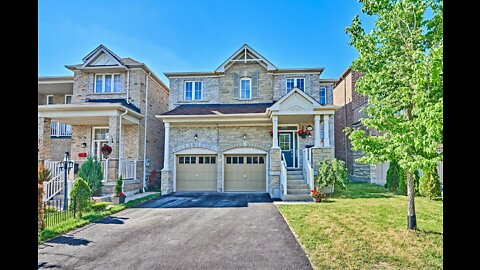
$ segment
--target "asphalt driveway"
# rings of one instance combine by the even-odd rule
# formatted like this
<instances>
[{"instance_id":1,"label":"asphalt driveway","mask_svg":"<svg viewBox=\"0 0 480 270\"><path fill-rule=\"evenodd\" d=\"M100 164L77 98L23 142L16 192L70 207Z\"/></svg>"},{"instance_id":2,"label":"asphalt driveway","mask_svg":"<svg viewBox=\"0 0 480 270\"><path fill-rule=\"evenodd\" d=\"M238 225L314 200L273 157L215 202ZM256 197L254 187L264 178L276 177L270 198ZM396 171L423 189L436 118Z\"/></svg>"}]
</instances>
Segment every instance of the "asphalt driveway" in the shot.
<instances>
[{"instance_id":1,"label":"asphalt driveway","mask_svg":"<svg viewBox=\"0 0 480 270\"><path fill-rule=\"evenodd\" d=\"M106 218L51 240L38 247L38 268L63 269L312 269L308 259L270 198L268 194L226 193L177 193L145 203L134 208L130 208Z\"/></svg>"}]
</instances>

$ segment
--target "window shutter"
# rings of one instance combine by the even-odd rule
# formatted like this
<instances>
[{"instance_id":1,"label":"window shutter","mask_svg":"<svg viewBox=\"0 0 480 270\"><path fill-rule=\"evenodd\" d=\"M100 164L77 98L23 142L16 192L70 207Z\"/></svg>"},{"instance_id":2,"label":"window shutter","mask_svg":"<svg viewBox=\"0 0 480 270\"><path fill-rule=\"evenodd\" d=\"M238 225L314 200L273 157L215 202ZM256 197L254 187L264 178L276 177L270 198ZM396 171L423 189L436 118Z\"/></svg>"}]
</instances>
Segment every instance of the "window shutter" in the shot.
<instances>
[{"instance_id":1,"label":"window shutter","mask_svg":"<svg viewBox=\"0 0 480 270\"><path fill-rule=\"evenodd\" d=\"M258 91L259 85L258 81L259 77L259 72L257 69L252 75L252 87L251 85L252 93L252 98L258 98Z\"/></svg>"},{"instance_id":2,"label":"window shutter","mask_svg":"<svg viewBox=\"0 0 480 270\"><path fill-rule=\"evenodd\" d=\"M233 92L234 98L239 98L239 94L240 90L239 85L240 84L239 79L239 75L237 73L233 72L232 74L233 78Z\"/></svg>"},{"instance_id":3,"label":"window shutter","mask_svg":"<svg viewBox=\"0 0 480 270\"><path fill-rule=\"evenodd\" d=\"M94 92L94 80L95 76L94 73L88 73L88 88L87 92L92 93Z\"/></svg>"}]
</instances>

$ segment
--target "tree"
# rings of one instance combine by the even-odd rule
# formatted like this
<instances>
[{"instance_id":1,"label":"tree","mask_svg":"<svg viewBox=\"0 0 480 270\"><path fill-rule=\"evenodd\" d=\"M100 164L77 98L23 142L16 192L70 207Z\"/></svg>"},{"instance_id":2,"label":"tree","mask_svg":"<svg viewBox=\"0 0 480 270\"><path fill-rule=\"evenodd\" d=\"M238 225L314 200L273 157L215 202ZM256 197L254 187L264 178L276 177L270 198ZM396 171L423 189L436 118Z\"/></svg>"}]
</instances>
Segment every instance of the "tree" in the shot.
<instances>
[{"instance_id":1,"label":"tree","mask_svg":"<svg viewBox=\"0 0 480 270\"><path fill-rule=\"evenodd\" d=\"M436 169L435 169L431 171L426 171L422 173L422 176L420 180L420 193L428 198L432 200L437 198L437 197L441 195L440 186L440 178Z\"/></svg>"},{"instance_id":2,"label":"tree","mask_svg":"<svg viewBox=\"0 0 480 270\"><path fill-rule=\"evenodd\" d=\"M369 129L377 131L374 135L358 129L346 129L354 150L361 150L366 155L356 161L366 163L373 163L395 160L406 171L408 203L408 229L417 229L414 199L414 187L413 172L419 168L424 171L434 168L443 160L443 153L437 152L437 147L443 142L443 3L439 0L359 0L363 6L361 11L375 18L375 25L369 33L365 33L358 15L353 18L352 25L345 29L351 39L350 43L358 52L358 57L353 62L351 68L363 74L358 80L356 91L360 94L368 96L368 105L361 111L369 116L362 119L362 124Z\"/></svg>"},{"instance_id":3,"label":"tree","mask_svg":"<svg viewBox=\"0 0 480 270\"><path fill-rule=\"evenodd\" d=\"M75 183L71 191L70 192L70 202L69 206L71 210L75 207L77 208L76 209L79 213L79 217L82 217L83 212L87 209L88 209L91 203L91 200L92 192L88 184L85 180L80 177L75 181Z\"/></svg>"},{"instance_id":4,"label":"tree","mask_svg":"<svg viewBox=\"0 0 480 270\"><path fill-rule=\"evenodd\" d=\"M94 196L98 196L102 194L101 193L103 174L102 168L100 162L96 160L89 156L86 160L80 167L78 172L78 176L86 181L91 189Z\"/></svg>"}]
</instances>

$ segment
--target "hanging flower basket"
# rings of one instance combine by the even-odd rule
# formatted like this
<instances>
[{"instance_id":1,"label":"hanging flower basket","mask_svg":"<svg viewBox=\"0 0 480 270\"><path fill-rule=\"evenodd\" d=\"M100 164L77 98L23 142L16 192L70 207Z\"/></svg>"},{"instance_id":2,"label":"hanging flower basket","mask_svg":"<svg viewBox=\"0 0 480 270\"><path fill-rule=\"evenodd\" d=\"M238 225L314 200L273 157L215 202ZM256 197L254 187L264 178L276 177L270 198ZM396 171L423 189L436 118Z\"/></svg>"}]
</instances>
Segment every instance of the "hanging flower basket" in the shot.
<instances>
[{"instance_id":1,"label":"hanging flower basket","mask_svg":"<svg viewBox=\"0 0 480 270\"><path fill-rule=\"evenodd\" d=\"M301 129L297 130L297 133L300 137L305 138L306 138L306 137L311 135L311 131L307 129Z\"/></svg>"},{"instance_id":2,"label":"hanging flower basket","mask_svg":"<svg viewBox=\"0 0 480 270\"><path fill-rule=\"evenodd\" d=\"M106 144L105 144L101 147L101 151L105 158L109 158L107 157L111 154L112 150L111 146L110 146Z\"/></svg>"}]
</instances>

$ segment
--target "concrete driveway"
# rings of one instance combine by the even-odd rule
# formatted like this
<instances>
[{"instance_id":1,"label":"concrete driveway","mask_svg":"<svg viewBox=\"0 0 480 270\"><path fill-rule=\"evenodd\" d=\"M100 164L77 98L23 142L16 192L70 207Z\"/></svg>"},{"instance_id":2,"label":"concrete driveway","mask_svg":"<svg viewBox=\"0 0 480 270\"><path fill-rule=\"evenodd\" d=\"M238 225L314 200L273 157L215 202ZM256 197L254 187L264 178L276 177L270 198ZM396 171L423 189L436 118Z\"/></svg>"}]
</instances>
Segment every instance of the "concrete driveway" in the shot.
<instances>
[{"instance_id":1,"label":"concrete driveway","mask_svg":"<svg viewBox=\"0 0 480 270\"><path fill-rule=\"evenodd\" d=\"M38 249L38 268L85 269L312 269L305 254L270 198L268 194L236 193L175 193L123 211L40 245Z\"/></svg>"}]
</instances>

